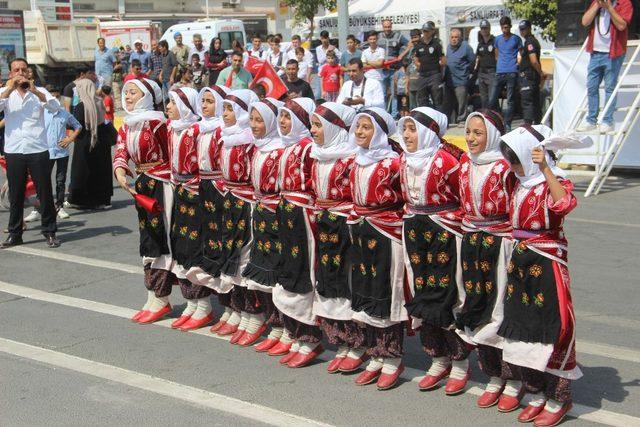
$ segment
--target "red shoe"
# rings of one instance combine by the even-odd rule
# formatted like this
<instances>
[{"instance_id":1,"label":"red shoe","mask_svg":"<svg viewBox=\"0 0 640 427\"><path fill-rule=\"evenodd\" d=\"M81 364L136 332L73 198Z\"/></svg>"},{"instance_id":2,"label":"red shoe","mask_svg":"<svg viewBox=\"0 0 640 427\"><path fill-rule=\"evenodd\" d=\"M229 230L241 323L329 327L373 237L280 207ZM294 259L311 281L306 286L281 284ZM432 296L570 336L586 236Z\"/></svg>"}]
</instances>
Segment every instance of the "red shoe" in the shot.
<instances>
[{"instance_id":1,"label":"red shoe","mask_svg":"<svg viewBox=\"0 0 640 427\"><path fill-rule=\"evenodd\" d=\"M375 371L371 371L365 370L358 375L355 381L356 385L361 386L367 385L372 383L376 381L381 374L381 368Z\"/></svg>"},{"instance_id":2,"label":"red shoe","mask_svg":"<svg viewBox=\"0 0 640 427\"><path fill-rule=\"evenodd\" d=\"M299 352L289 352L281 358L280 357L279 363L283 365L287 365L298 353Z\"/></svg>"},{"instance_id":3,"label":"red shoe","mask_svg":"<svg viewBox=\"0 0 640 427\"><path fill-rule=\"evenodd\" d=\"M503 385L498 391L494 392L490 392L486 391L478 398L477 402L477 406L481 408L488 408L493 406L497 404L504 389Z\"/></svg>"},{"instance_id":4,"label":"red shoe","mask_svg":"<svg viewBox=\"0 0 640 427\"><path fill-rule=\"evenodd\" d=\"M246 331L244 330L237 329L235 333L233 333L230 340L230 344L234 345L238 343L238 342L244 335Z\"/></svg>"},{"instance_id":5,"label":"red shoe","mask_svg":"<svg viewBox=\"0 0 640 427\"><path fill-rule=\"evenodd\" d=\"M528 423L534 421L538 416L544 409L545 405L543 404L539 406L533 406L529 405L520 413L518 417L518 421L524 423Z\"/></svg>"},{"instance_id":6,"label":"red shoe","mask_svg":"<svg viewBox=\"0 0 640 427\"><path fill-rule=\"evenodd\" d=\"M196 330L206 326L213 321L213 312L201 319L195 319L192 317L179 328L183 331Z\"/></svg>"},{"instance_id":7,"label":"red shoe","mask_svg":"<svg viewBox=\"0 0 640 427\"><path fill-rule=\"evenodd\" d=\"M306 366L324 352L324 348L323 348L322 344L318 344L314 350L307 354L304 354L299 352L287 363L288 367L293 368L301 368Z\"/></svg>"},{"instance_id":8,"label":"red shoe","mask_svg":"<svg viewBox=\"0 0 640 427\"><path fill-rule=\"evenodd\" d=\"M239 324L231 325L233 324L226 323L217 331L217 335L222 336L232 335L233 334L237 331Z\"/></svg>"},{"instance_id":9,"label":"red shoe","mask_svg":"<svg viewBox=\"0 0 640 427\"><path fill-rule=\"evenodd\" d=\"M258 344L254 347L257 352L266 352L273 348L273 347L279 343L278 339L271 338L267 338Z\"/></svg>"},{"instance_id":10,"label":"red shoe","mask_svg":"<svg viewBox=\"0 0 640 427\"><path fill-rule=\"evenodd\" d=\"M362 364L368 359L364 354L361 358L356 359L349 357L345 357L343 361L339 364L339 371L343 373L348 373L353 372L359 369Z\"/></svg>"},{"instance_id":11,"label":"red shoe","mask_svg":"<svg viewBox=\"0 0 640 427\"><path fill-rule=\"evenodd\" d=\"M174 320L171 325L171 328L176 329L183 325L184 323L188 321L191 317L190 315L181 315L178 319Z\"/></svg>"},{"instance_id":12,"label":"red shoe","mask_svg":"<svg viewBox=\"0 0 640 427\"><path fill-rule=\"evenodd\" d=\"M520 406L520 402L522 398L523 394L522 388L515 397L503 394L500 398L498 404L498 409L500 412L507 413L511 412L515 410Z\"/></svg>"},{"instance_id":13,"label":"red shoe","mask_svg":"<svg viewBox=\"0 0 640 427\"><path fill-rule=\"evenodd\" d=\"M535 418L534 423L535 427L551 427L555 426L561 422L567 413L571 410L572 406L572 402L566 402L563 406L557 413L552 413L544 410Z\"/></svg>"},{"instance_id":14,"label":"red shoe","mask_svg":"<svg viewBox=\"0 0 640 427\"><path fill-rule=\"evenodd\" d=\"M280 356L288 354L292 345L292 342L287 343L281 342L283 341L278 341L273 347L268 350L268 355L271 356Z\"/></svg>"},{"instance_id":15,"label":"red shoe","mask_svg":"<svg viewBox=\"0 0 640 427\"><path fill-rule=\"evenodd\" d=\"M381 373L381 374L377 382L377 386L378 390L387 390L393 388L396 384L400 376L404 370L404 365L405 364L401 363L394 373L390 374Z\"/></svg>"},{"instance_id":16,"label":"red shoe","mask_svg":"<svg viewBox=\"0 0 640 427\"><path fill-rule=\"evenodd\" d=\"M454 396L463 392L466 386L470 376L470 368L462 379L455 379L450 377L445 386L445 393L450 396Z\"/></svg>"},{"instance_id":17,"label":"red shoe","mask_svg":"<svg viewBox=\"0 0 640 427\"><path fill-rule=\"evenodd\" d=\"M441 374L434 376L426 374L419 383L419 390L424 391L431 390L438 387L440 381L445 378L449 376L451 369L450 364Z\"/></svg>"},{"instance_id":18,"label":"red shoe","mask_svg":"<svg viewBox=\"0 0 640 427\"><path fill-rule=\"evenodd\" d=\"M171 305L168 304L157 312L148 311L138 319L138 323L145 324L153 323L159 320L168 314L172 311Z\"/></svg>"},{"instance_id":19,"label":"red shoe","mask_svg":"<svg viewBox=\"0 0 640 427\"><path fill-rule=\"evenodd\" d=\"M218 322L213 325L210 329L210 332L215 333L223 327L226 323L226 321L220 320Z\"/></svg>"},{"instance_id":20,"label":"red shoe","mask_svg":"<svg viewBox=\"0 0 640 427\"><path fill-rule=\"evenodd\" d=\"M131 321L136 322L138 322L141 317L146 314L147 310L140 310L133 315L135 316L132 316Z\"/></svg>"},{"instance_id":21,"label":"red shoe","mask_svg":"<svg viewBox=\"0 0 640 427\"><path fill-rule=\"evenodd\" d=\"M344 357L335 357L329 364L327 368L327 372L330 374L338 373L339 371L340 366L341 362L346 358Z\"/></svg>"},{"instance_id":22,"label":"red shoe","mask_svg":"<svg viewBox=\"0 0 640 427\"><path fill-rule=\"evenodd\" d=\"M249 346L255 343L260 337L265 330L267 326L263 325L262 325L257 332L253 333L254 334L246 332L242 336L238 341L237 344L240 346L244 347Z\"/></svg>"}]
</instances>

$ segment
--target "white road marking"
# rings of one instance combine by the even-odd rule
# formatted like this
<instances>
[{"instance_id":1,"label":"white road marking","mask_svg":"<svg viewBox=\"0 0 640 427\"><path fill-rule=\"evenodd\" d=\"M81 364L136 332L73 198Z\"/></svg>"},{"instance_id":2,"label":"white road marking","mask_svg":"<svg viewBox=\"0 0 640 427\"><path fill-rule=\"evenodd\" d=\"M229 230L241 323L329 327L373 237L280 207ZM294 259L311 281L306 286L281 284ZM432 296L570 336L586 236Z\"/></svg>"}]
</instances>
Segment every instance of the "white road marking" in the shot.
<instances>
[{"instance_id":1,"label":"white road marking","mask_svg":"<svg viewBox=\"0 0 640 427\"><path fill-rule=\"evenodd\" d=\"M327 426L331 425L264 406L174 382L164 379L106 364L3 338L0 338L0 351L5 353L57 367L126 385L157 394L187 402L255 421L276 426Z\"/></svg>"},{"instance_id":2,"label":"white road marking","mask_svg":"<svg viewBox=\"0 0 640 427\"><path fill-rule=\"evenodd\" d=\"M570 216L566 218L566 221L571 222L578 222L595 224L613 226L627 227L636 228L640 228L640 224L627 223L623 222L614 222L610 221L596 220L580 218L570 217Z\"/></svg>"},{"instance_id":3,"label":"white road marking","mask_svg":"<svg viewBox=\"0 0 640 427\"><path fill-rule=\"evenodd\" d=\"M133 316L136 310L63 295L55 294L5 282L0 281L0 292L6 293L30 299L57 304L127 319ZM626 427L635 425L640 426L640 418L577 404L574 404L574 409L570 412L571 416L586 420L614 426ZM610 358L640 363L638 351L621 347L608 346L589 342L588 346L589 354L595 354ZM414 382L419 382L424 373L416 369L406 368L403 378L408 379ZM228 341L230 337L221 337L210 333L207 328L188 332L222 340ZM474 382L470 381L471 386L466 392L478 396L484 391ZM152 324L170 329L173 319L166 319ZM327 351L322 355L321 360L330 360L333 356L333 352ZM2 351L2 340L0 337L0 351ZM578 343L578 348L586 345L583 343ZM595 345L595 349L589 347Z\"/></svg>"}]
</instances>

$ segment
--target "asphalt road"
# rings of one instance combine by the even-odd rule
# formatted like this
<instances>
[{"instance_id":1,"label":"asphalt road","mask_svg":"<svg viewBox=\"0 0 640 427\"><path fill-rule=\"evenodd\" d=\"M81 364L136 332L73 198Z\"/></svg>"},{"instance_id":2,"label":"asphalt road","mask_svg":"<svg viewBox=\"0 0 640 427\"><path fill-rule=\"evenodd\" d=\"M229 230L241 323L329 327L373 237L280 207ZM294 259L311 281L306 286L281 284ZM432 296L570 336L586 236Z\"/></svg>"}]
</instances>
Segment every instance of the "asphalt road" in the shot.
<instances>
[{"instance_id":1,"label":"asphalt road","mask_svg":"<svg viewBox=\"0 0 640 427\"><path fill-rule=\"evenodd\" d=\"M131 200L117 189L111 211L71 211L71 219L58 222L62 248L47 250L38 225L30 224L24 235L25 246L0 252L0 422L4 425L256 425L392 425L515 425L516 414L499 414L496 409L477 409L474 402L485 379L474 362L470 391L458 397L446 397L443 390L419 393L416 380L430 364L414 337L407 339L405 363L408 367L398 388L381 393L373 387L356 387L353 376L326 374L326 362L332 357L331 349L321 356L321 360L308 368L294 370L279 366L276 359L234 346L205 332L187 333L170 330L168 321L148 326L136 325L127 320L146 298L139 266L137 223ZM583 199L566 222L574 303L577 313L578 359L585 376L574 383L575 408L565 425L587 425L595 423L623 426L640 425L640 315L638 310L640 221L637 212L640 195L640 177L609 180L605 192L596 198ZM184 303L177 288L171 296L175 316L181 311ZM6 225L9 213L0 210L0 224ZM585 183L577 184L579 194L584 191Z\"/></svg>"}]
</instances>

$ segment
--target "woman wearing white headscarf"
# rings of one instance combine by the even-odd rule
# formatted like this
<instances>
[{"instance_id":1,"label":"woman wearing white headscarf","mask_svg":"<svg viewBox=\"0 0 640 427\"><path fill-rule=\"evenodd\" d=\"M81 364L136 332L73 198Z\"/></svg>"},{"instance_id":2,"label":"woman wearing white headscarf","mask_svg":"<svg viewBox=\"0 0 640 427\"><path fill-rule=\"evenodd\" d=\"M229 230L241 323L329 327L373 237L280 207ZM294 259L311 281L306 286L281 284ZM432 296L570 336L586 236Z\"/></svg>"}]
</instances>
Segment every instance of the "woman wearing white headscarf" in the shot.
<instances>
[{"instance_id":1,"label":"woman wearing white headscarf","mask_svg":"<svg viewBox=\"0 0 640 427\"><path fill-rule=\"evenodd\" d=\"M351 242L347 219L353 207L349 177L353 168L357 146L349 137L348 130L356 114L353 108L332 102L326 102L316 108L311 118L311 132L314 138L311 156L314 160L312 171L312 183L316 199L316 257L318 261L315 265L316 287L313 313L320 318L320 325L329 343L339 347L336 355L327 368L329 373L339 372L343 361L347 358L351 349L361 352L364 344L364 331L352 320L350 280L352 267L349 258L349 249Z\"/></svg>"},{"instance_id":2,"label":"woman wearing white headscarf","mask_svg":"<svg viewBox=\"0 0 640 427\"><path fill-rule=\"evenodd\" d=\"M156 83L147 79L136 79L125 83L122 92L122 105L126 114L123 124L119 130L113 165L114 174L121 187L135 197L139 196L148 197L162 207L162 211L149 211L139 204L136 204L140 234L140 254L143 258L144 272L144 282L148 292L147 302L132 318L133 322L146 323L153 323L171 312L169 297L172 287L178 281L171 271L173 261L170 248L170 230L173 196L170 179L169 153L165 117L162 112L155 109L156 104L162 100L162 91ZM134 177L133 171L128 162L134 163L137 176L134 189L127 184L127 176Z\"/></svg>"},{"instance_id":3,"label":"woman wearing white headscarf","mask_svg":"<svg viewBox=\"0 0 640 427\"><path fill-rule=\"evenodd\" d=\"M510 218L516 243L508 267L508 284L504 306L504 317L498 333L503 339L503 377L522 380L525 392L535 394L528 406L517 418L522 422L534 421L537 427L557 425L572 407L570 382L583 376L576 362L575 345L575 318L570 290L570 281L567 263L567 242L563 229L563 220L578 204L572 192L573 186L560 168L556 166L550 151L562 148L585 148L592 144L590 139L553 135L551 129L543 125L526 125L502 136L501 149L518 179L510 205Z\"/></svg>"},{"instance_id":4,"label":"woman wearing white headscarf","mask_svg":"<svg viewBox=\"0 0 640 427\"><path fill-rule=\"evenodd\" d=\"M400 181L400 158L393 148L388 137L396 133L396 126L391 116L383 109L372 107L357 114L350 129L350 136L358 146L354 168L350 176L350 181L353 204L353 214L350 220L355 269L352 274L351 305L354 320L365 326L365 342L364 349L349 355L341 365L346 365L348 370L356 370L365 361L365 355L371 358L367 367L356 379L356 384L364 385L376 382L378 389L385 390L393 387L404 369L402 362L404 328L402 322L408 320L405 307L403 249L402 244L402 222L403 202Z\"/></svg>"},{"instance_id":5,"label":"woman wearing white headscarf","mask_svg":"<svg viewBox=\"0 0 640 427\"><path fill-rule=\"evenodd\" d=\"M288 101L279 110L278 129L284 148L280 163L280 174L279 181L281 200L276 211L280 232L281 253L278 268L278 282L273 291L273 300L275 305L282 314L285 331L279 342L269 351L270 355L284 355L280 360L281 364L295 368L306 366L324 350L321 344L322 333L313 314L313 307L315 276L312 268L315 264L315 246L313 224L314 210L311 167L314 160L310 156L313 143L310 132L310 115L315 108L315 102L308 98L298 98Z\"/></svg>"},{"instance_id":6,"label":"woman wearing white headscarf","mask_svg":"<svg viewBox=\"0 0 640 427\"><path fill-rule=\"evenodd\" d=\"M252 90L241 89L229 92L223 102L223 126L221 130L222 145L220 153L220 168L224 185L222 242L225 254L220 276L223 283L233 286L230 304L233 311L223 326L216 332L220 336L231 335L231 344L236 344L243 336L248 329L254 327L253 316L259 309L255 293L247 290L247 283L241 275L248 262L252 239L251 228L251 203L253 199L253 189L251 183L251 161L255 150L253 135L249 126L249 106L259 100Z\"/></svg>"},{"instance_id":7,"label":"woman wearing white headscarf","mask_svg":"<svg viewBox=\"0 0 640 427\"><path fill-rule=\"evenodd\" d=\"M458 251L462 238L461 221L457 212L459 208L459 160L444 148L442 138L448 126L448 120L445 115L431 108L421 107L412 110L410 114L399 121L399 130L403 137L403 152L401 174L402 189L406 204L403 229L403 243L405 251L405 264L413 296L406 308L413 321L420 329L420 337L424 350L432 359L432 366L419 384L420 390L430 390L437 387L443 371L449 373L449 380L445 388L446 394L459 394L464 388L467 382L462 380L467 376L469 347L454 331L454 312L464 298L464 292L459 293L458 272Z\"/></svg>"},{"instance_id":8,"label":"woman wearing white headscarf","mask_svg":"<svg viewBox=\"0 0 640 427\"><path fill-rule=\"evenodd\" d=\"M254 343L268 325L272 328L267 338L254 348L259 352L265 352L277 345L283 333L283 326L280 314L273 303L272 291L277 282L277 274L279 234L280 227L276 217L276 210L279 200L279 188L278 181L281 157L284 147L278 133L277 114L283 103L273 98L266 98L250 105L250 125L254 138L255 149L251 165L251 178L254 200L251 218L253 237L248 264L242 274L246 281L248 289L254 292L259 301L259 310L252 314L245 334L237 343L241 346L247 346Z\"/></svg>"},{"instance_id":9,"label":"woman wearing white headscarf","mask_svg":"<svg viewBox=\"0 0 640 427\"><path fill-rule=\"evenodd\" d=\"M171 181L174 186L174 205L171 238L173 255L175 260L174 271L178 278L183 297L187 300L187 304L180 317L172 323L172 327L187 330L199 329L213 320L212 310L210 302L211 289L202 285L194 276L188 277L189 270L202 264L201 213L198 189L199 189L198 139L200 131L199 124L200 118L196 111L198 92L191 88L180 88L169 92L169 101L167 107L169 138L169 145L171 156Z\"/></svg>"},{"instance_id":10,"label":"woman wearing white headscarf","mask_svg":"<svg viewBox=\"0 0 640 427\"><path fill-rule=\"evenodd\" d=\"M503 301L506 289L506 266L512 246L508 216L511 193L516 179L500 151L500 138L505 128L501 115L490 110L483 110L469 115L466 121L466 141L470 151L461 158L460 181L460 200L463 216L463 228L465 232L460 252L462 267L462 282L464 286L464 304L456 320L460 337L478 346L478 357L481 369L490 377L489 383L477 402L478 407L487 408L497 404L500 412L508 412L516 409L519 405L521 384L517 381L506 382L501 376L501 358L502 338L497 334L503 315Z\"/></svg>"}]
</instances>

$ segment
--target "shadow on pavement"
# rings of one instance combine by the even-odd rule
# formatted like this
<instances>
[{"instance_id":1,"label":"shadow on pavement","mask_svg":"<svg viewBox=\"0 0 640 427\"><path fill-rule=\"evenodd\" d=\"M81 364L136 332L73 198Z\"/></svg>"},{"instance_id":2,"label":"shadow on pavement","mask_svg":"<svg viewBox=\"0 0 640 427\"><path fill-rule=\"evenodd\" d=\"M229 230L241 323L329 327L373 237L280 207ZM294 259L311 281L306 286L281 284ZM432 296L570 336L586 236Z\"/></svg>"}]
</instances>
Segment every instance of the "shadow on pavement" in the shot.
<instances>
[{"instance_id":1,"label":"shadow on pavement","mask_svg":"<svg viewBox=\"0 0 640 427\"><path fill-rule=\"evenodd\" d=\"M581 387L573 387L574 398L574 402L594 408L601 408L603 401L619 403L624 402L629 395L628 387L636 387L640 386L640 379L635 379L631 381L622 382L617 370L611 367L599 366L590 367L581 365L580 367L584 375L580 380Z\"/></svg>"}]
</instances>

